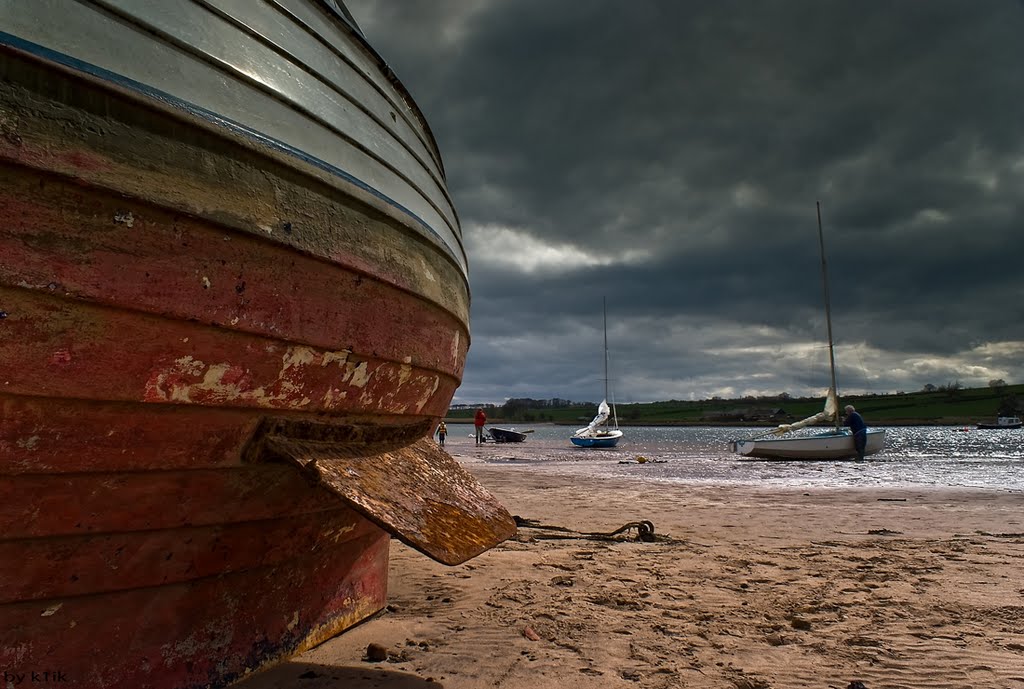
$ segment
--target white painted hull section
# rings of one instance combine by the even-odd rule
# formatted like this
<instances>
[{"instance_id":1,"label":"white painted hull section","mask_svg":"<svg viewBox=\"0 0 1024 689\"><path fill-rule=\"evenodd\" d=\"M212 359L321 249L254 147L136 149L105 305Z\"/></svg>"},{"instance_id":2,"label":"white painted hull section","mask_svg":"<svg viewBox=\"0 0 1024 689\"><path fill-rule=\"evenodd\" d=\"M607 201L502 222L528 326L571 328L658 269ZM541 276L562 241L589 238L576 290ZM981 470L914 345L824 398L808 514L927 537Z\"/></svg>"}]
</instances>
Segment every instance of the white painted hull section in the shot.
<instances>
[{"instance_id":1,"label":"white painted hull section","mask_svg":"<svg viewBox=\"0 0 1024 689\"><path fill-rule=\"evenodd\" d=\"M0 34L19 37L15 47L104 83L129 95L197 121L221 134L230 133L280 157L300 171L317 176L390 215L400 217L409 228L443 249L466 275L466 263L457 216L446 188L442 163L427 123L400 82L347 18L331 14L310 0L86 0L71 3L64 0L0 0Z\"/></svg>"},{"instance_id":2,"label":"white painted hull section","mask_svg":"<svg viewBox=\"0 0 1024 689\"><path fill-rule=\"evenodd\" d=\"M857 457L852 435L844 430L838 433L832 431L811 436L787 438L772 438L734 441L734 452L741 455L741 459L801 460L832 460L853 459ZM868 430L865 455L876 454L884 449L886 432L882 430Z\"/></svg>"}]
</instances>

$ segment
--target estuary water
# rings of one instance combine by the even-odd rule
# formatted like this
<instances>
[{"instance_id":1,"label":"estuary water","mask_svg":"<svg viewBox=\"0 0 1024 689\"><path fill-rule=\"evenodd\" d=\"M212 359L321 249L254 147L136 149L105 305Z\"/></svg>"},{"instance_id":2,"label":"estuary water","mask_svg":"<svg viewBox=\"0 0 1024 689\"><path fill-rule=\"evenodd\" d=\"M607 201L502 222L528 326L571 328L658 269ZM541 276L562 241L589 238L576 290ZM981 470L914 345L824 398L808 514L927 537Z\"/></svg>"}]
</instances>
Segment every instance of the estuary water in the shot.
<instances>
[{"instance_id":1,"label":"estuary water","mask_svg":"<svg viewBox=\"0 0 1024 689\"><path fill-rule=\"evenodd\" d=\"M731 440L759 435L770 428L623 426L624 437L617 448L595 450L577 448L568 441L574 427L546 425L502 426L533 431L523 443L497 444L489 442L477 449L472 436L472 425L449 424L448 452L478 459L488 463L530 467L534 470L574 474L582 471L593 477L620 477L651 482L786 487L891 487L980 488L1024 493L1024 429L1002 430L982 430L971 427L923 426L887 427L886 450L865 460L772 462L741 460L728 449ZM648 462L637 463L637 457L644 457Z\"/></svg>"}]
</instances>

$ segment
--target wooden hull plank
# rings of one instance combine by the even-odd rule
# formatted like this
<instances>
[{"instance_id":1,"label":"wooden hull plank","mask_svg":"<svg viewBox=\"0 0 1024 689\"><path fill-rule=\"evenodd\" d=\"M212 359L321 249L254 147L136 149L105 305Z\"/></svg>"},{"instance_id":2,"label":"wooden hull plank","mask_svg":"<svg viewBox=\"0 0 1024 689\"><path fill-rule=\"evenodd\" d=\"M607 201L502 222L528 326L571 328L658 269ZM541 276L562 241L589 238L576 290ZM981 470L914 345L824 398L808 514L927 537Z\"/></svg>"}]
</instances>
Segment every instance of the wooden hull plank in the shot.
<instances>
[{"instance_id":1,"label":"wooden hull plank","mask_svg":"<svg viewBox=\"0 0 1024 689\"><path fill-rule=\"evenodd\" d=\"M238 466L240 450L252 435L260 417L247 410L131 403L94 402L83 400L10 396L0 393L0 476L24 474L71 474L88 472L141 471Z\"/></svg>"},{"instance_id":2,"label":"wooden hull plank","mask_svg":"<svg viewBox=\"0 0 1024 689\"><path fill-rule=\"evenodd\" d=\"M0 478L0 539L13 539L154 530L266 519L298 513L328 511L338 508L338 498L325 490L311 490L309 479L287 466L264 465L228 470L207 469L186 471L71 474L53 476L32 474Z\"/></svg>"},{"instance_id":3,"label":"wooden hull plank","mask_svg":"<svg viewBox=\"0 0 1024 689\"><path fill-rule=\"evenodd\" d=\"M360 357L346 350L326 350L263 338L220 328L108 308L17 289L0 287L0 299L7 313L0 331L0 347L17 366L8 367L1 382L4 393L78 398L343 413L377 411L381 413L422 415L436 417L443 415L459 380L403 363Z\"/></svg>"},{"instance_id":4,"label":"wooden hull plank","mask_svg":"<svg viewBox=\"0 0 1024 689\"><path fill-rule=\"evenodd\" d=\"M286 563L298 554L312 552L321 547L332 548L346 542L357 543L368 535L379 533L379 529L351 509L336 509L330 512L318 512L258 521L169 528L159 530L0 541L0 604L34 600L44 600L175 584L196 579Z\"/></svg>"}]
</instances>

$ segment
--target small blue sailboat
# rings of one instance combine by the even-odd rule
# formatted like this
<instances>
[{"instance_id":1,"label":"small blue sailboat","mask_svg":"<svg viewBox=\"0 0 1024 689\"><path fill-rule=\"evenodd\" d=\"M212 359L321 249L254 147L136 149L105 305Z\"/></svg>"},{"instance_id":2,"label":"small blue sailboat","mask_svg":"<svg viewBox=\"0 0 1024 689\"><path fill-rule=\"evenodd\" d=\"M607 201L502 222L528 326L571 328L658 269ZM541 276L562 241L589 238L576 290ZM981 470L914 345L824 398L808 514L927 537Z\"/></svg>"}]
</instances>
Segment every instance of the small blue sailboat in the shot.
<instances>
[{"instance_id":1,"label":"small blue sailboat","mask_svg":"<svg viewBox=\"0 0 1024 689\"><path fill-rule=\"evenodd\" d=\"M609 407L608 400L608 357L606 300L603 300L604 322L604 372L605 396L598 408L598 413L586 427L577 430L570 438L571 442L576 446L586 448L608 448L615 447L624 435L618 428L617 419L613 403ZM614 427L609 427L609 419L612 419Z\"/></svg>"}]
</instances>

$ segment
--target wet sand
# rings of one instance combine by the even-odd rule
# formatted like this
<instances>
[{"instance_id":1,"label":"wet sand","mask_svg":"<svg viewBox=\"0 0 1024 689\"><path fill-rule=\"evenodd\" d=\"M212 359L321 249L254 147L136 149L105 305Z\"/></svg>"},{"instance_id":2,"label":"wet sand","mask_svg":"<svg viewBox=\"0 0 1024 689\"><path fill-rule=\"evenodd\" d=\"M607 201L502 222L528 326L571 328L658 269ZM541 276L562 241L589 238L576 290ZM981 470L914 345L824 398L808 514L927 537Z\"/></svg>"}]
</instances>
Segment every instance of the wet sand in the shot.
<instances>
[{"instance_id":1,"label":"wet sand","mask_svg":"<svg viewBox=\"0 0 1024 689\"><path fill-rule=\"evenodd\" d=\"M656 540L642 543L631 528L628 540L548 537L558 532L523 527L518 537L459 567L443 567L393 540L388 610L289 662L235 685L244 689L320 689L329 687L402 689L504 687L508 689L631 688L650 689L676 687L745 689L853 687L919 689L923 687L1024 688L1024 499L1019 493L967 490L791 490L688 486L566 477L521 466L493 466L466 456L458 458L516 515L579 532L609 533L626 524L648 519L654 526ZM369 645L377 643L389 658L376 663L366 658Z\"/></svg>"}]
</instances>

